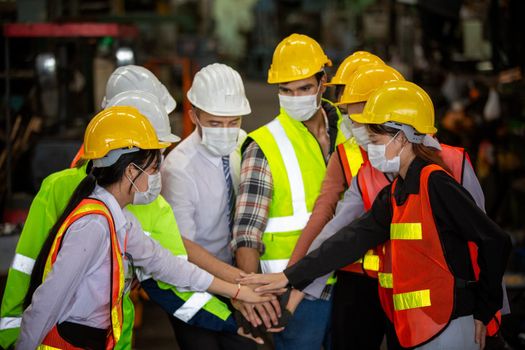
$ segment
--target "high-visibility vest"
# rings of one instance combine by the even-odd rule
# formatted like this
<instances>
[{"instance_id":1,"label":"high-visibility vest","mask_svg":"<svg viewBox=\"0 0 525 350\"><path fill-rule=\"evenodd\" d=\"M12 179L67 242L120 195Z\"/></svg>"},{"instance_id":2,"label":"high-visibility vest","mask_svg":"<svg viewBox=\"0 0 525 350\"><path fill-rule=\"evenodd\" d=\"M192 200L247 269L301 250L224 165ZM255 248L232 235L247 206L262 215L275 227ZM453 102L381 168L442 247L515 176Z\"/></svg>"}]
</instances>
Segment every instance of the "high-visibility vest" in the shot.
<instances>
[{"instance_id":1,"label":"high-visibility vest","mask_svg":"<svg viewBox=\"0 0 525 350\"><path fill-rule=\"evenodd\" d=\"M392 298L392 291L391 242L388 241L384 244L379 246L374 249L379 258L379 272L377 273L379 292L379 298L384 311L392 323L393 321L394 308ZM385 174L376 169L369 162L362 167L358 178L358 182L366 211L370 210L371 206L377 195L382 189L390 183ZM441 144L442 150L439 154L452 172L451 174L455 180L461 183L463 176L464 162L466 158L464 149Z\"/></svg>"},{"instance_id":2,"label":"high-visibility vest","mask_svg":"<svg viewBox=\"0 0 525 350\"><path fill-rule=\"evenodd\" d=\"M261 268L264 273L284 271L302 230L306 226L316 200L320 192L322 182L326 172L326 163L321 149L316 139L303 124L289 117L282 108L280 113L273 121L249 134L249 138L253 139L262 150L268 162L272 176L273 188L267 224L262 239L265 246L265 251L261 258Z\"/></svg>"},{"instance_id":3,"label":"high-visibility vest","mask_svg":"<svg viewBox=\"0 0 525 350\"><path fill-rule=\"evenodd\" d=\"M106 343L106 349L113 349L120 337L122 332L123 311L122 304L122 299L124 292L124 282L123 253L119 243L112 215L106 205L101 201L89 198L81 201L77 207L71 212L60 227L54 240L46 261L42 278L44 283L55 262L61 247L63 238L69 228L74 222L87 215L102 215L107 219L110 232L111 285L110 296L110 320L111 325ZM50 349L50 347L61 349L63 344L58 342L52 331L44 339L38 349Z\"/></svg>"},{"instance_id":4,"label":"high-visibility vest","mask_svg":"<svg viewBox=\"0 0 525 350\"><path fill-rule=\"evenodd\" d=\"M357 176L363 163L368 160L367 154L356 142L354 138L353 138L344 143L337 145L337 150L343 171L347 187L350 187L353 177ZM364 257L351 264L341 268L341 270L354 273L364 274L366 270L371 277L376 277L379 266L379 258L372 248L365 253Z\"/></svg>"},{"instance_id":5,"label":"high-visibility vest","mask_svg":"<svg viewBox=\"0 0 525 350\"><path fill-rule=\"evenodd\" d=\"M391 278L393 309L393 322L397 337L401 346L408 348L419 346L431 339L447 327L451 318L454 307L454 298L455 278L450 270L444 254L442 243L433 218L428 191L428 179L431 173L444 170L436 165L428 165L423 168L420 175L420 187L419 194L413 194L408 197L404 204L398 205L393 195L397 184L397 178L393 183L391 191L392 219L390 228Z\"/></svg>"}]
</instances>

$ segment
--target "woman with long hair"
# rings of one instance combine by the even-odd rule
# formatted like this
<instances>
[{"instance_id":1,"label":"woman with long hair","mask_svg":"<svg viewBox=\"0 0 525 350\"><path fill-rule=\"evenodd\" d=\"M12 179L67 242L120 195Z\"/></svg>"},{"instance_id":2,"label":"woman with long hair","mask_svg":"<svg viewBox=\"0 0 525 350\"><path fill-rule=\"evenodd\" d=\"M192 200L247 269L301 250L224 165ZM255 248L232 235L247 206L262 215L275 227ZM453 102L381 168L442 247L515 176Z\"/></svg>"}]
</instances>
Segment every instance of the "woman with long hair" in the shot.
<instances>
[{"instance_id":1,"label":"woman with long hair","mask_svg":"<svg viewBox=\"0 0 525 350\"><path fill-rule=\"evenodd\" d=\"M53 227L36 261L26 299L27 308L22 316L21 333L16 349L54 348L63 349L111 349L118 340L122 330L122 297L126 289L130 287L134 267L138 266L154 278L191 291L206 291L250 302L268 301L270 297L260 296L252 292L250 288L232 284L216 278L192 264L175 256L144 234L136 218L123 207L129 204L148 204L160 194L160 175L161 149L168 147L169 143L159 141L151 123L133 107L111 107L97 114L88 125L84 139L84 159L93 161L92 171L77 187L64 211Z\"/></svg>"},{"instance_id":2,"label":"woman with long hair","mask_svg":"<svg viewBox=\"0 0 525 350\"><path fill-rule=\"evenodd\" d=\"M502 306L502 293L501 282L511 245L509 236L482 212L465 189L454 179L438 154L439 144L430 136L435 132L433 106L427 94L415 84L403 81L386 83L370 97L362 114L351 116L354 120L367 125L371 143L368 147L368 156L372 166L381 171L398 173L396 179L378 194L370 211L341 230L304 258L280 274L246 275L241 283L266 284L255 291L266 292L289 285L301 290L315 278L353 262L368 250L380 244L385 244L381 254L378 275L379 284L389 298L381 303L386 313L391 315L396 338L403 348L432 349L478 349L484 347L486 326ZM473 267L468 242L473 242L477 247L477 258Z\"/></svg>"}]
</instances>

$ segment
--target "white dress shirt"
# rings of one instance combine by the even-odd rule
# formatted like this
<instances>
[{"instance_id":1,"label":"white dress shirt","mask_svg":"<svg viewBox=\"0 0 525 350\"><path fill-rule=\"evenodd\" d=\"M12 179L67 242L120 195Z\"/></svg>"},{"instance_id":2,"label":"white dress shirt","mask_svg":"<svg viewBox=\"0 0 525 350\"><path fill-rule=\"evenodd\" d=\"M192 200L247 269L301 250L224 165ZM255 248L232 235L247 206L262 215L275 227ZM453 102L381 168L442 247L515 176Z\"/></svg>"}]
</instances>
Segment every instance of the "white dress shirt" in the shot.
<instances>
[{"instance_id":1,"label":"white dress shirt","mask_svg":"<svg viewBox=\"0 0 525 350\"><path fill-rule=\"evenodd\" d=\"M19 340L16 349L35 349L55 324L67 321L98 328L108 328L110 324L109 304L110 300L110 233L108 223L105 217L91 214L83 217L72 224L66 232L56 260L44 283L37 288L33 296L31 305L23 313ZM174 256L155 241L144 234L139 222L129 211L121 209L115 198L98 184L90 197L103 201L112 214L121 250L130 254L133 258L133 263L158 280L195 291L206 291L213 279L212 275L183 259ZM127 246L122 250L127 234Z\"/></svg>"},{"instance_id":2,"label":"white dress shirt","mask_svg":"<svg viewBox=\"0 0 525 350\"><path fill-rule=\"evenodd\" d=\"M229 248L231 237L229 226L229 219L228 192L223 167L222 158L211 153L201 142L201 138L196 129L192 134L178 145L165 159L162 165L162 195L172 207L181 233L184 237L202 246L219 259L229 264L232 264L232 254ZM241 130L238 143L239 148L230 155L230 171L235 193L237 193L240 169L240 147L247 134Z\"/></svg>"}]
</instances>

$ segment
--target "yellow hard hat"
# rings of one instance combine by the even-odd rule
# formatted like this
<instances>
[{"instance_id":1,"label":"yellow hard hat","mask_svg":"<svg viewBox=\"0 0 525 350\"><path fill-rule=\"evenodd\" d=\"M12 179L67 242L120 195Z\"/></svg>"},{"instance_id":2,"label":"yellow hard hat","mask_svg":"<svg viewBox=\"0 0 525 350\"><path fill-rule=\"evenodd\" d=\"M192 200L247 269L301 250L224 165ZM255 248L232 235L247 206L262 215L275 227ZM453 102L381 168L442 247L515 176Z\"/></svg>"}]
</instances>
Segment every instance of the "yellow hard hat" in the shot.
<instances>
[{"instance_id":1,"label":"yellow hard hat","mask_svg":"<svg viewBox=\"0 0 525 350\"><path fill-rule=\"evenodd\" d=\"M434 108L431 100L427 93L421 88L415 84L407 81L394 81L385 84L373 93L368 100L361 114L355 114L351 115L351 119L362 124L383 124L389 122L399 123L412 126L418 132L422 134L434 134L437 130L434 126Z\"/></svg>"},{"instance_id":2,"label":"yellow hard hat","mask_svg":"<svg viewBox=\"0 0 525 350\"><path fill-rule=\"evenodd\" d=\"M344 89L339 101L336 105L364 102L368 100L371 94L386 83L392 81L405 80L403 76L396 70L389 66L382 64L368 64L359 67L350 77Z\"/></svg>"},{"instance_id":3,"label":"yellow hard hat","mask_svg":"<svg viewBox=\"0 0 525 350\"><path fill-rule=\"evenodd\" d=\"M313 39L305 35L299 34L292 34L280 42L277 46L274 52L271 66L268 72L268 83L273 84L295 81L311 77L322 70L325 65L331 66L332 62L326 55L320 45Z\"/></svg>"},{"instance_id":4,"label":"yellow hard hat","mask_svg":"<svg viewBox=\"0 0 525 350\"><path fill-rule=\"evenodd\" d=\"M363 51L357 51L351 55L346 58L339 66L335 75L330 82L324 85L346 85L350 77L360 66L368 64L377 63L384 64L384 62L377 56L369 52Z\"/></svg>"},{"instance_id":5,"label":"yellow hard hat","mask_svg":"<svg viewBox=\"0 0 525 350\"><path fill-rule=\"evenodd\" d=\"M147 118L141 114L136 108L124 106L114 106L106 109L97 114L90 122L86 129L84 139L84 153L83 158L89 160L102 158L107 155L110 151L124 148L157 149L167 148L170 144L169 142L159 142L155 130Z\"/></svg>"}]
</instances>

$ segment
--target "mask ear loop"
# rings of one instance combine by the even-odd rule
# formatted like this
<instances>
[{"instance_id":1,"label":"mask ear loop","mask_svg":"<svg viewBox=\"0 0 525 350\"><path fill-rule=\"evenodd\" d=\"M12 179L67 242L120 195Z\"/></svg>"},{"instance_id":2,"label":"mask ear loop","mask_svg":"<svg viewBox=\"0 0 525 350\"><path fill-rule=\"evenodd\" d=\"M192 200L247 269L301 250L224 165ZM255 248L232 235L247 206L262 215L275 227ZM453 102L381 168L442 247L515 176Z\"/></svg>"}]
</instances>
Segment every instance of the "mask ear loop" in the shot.
<instances>
[{"instance_id":1,"label":"mask ear loop","mask_svg":"<svg viewBox=\"0 0 525 350\"><path fill-rule=\"evenodd\" d=\"M141 192L135 184L133 180L132 181L126 173L126 177L131 184L135 189L137 192ZM139 166L132 162L132 163L129 164L132 165L136 167L138 169L143 173L145 173L145 171L139 167ZM145 174L148 175L149 177L149 174Z\"/></svg>"}]
</instances>

